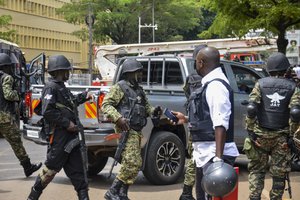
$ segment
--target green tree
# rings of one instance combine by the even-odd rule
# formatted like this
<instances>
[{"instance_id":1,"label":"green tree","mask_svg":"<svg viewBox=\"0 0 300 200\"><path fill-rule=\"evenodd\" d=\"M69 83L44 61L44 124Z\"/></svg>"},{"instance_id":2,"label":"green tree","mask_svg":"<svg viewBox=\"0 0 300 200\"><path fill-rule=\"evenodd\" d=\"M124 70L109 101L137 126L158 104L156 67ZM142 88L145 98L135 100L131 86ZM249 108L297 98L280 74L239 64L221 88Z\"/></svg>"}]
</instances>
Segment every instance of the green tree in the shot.
<instances>
[{"instance_id":1,"label":"green tree","mask_svg":"<svg viewBox=\"0 0 300 200\"><path fill-rule=\"evenodd\" d=\"M216 17L211 27L206 31L200 34L203 37L210 37L212 33L219 35L222 37L238 36L240 37L246 34L250 30L263 29L267 32L271 32L278 36L277 43L279 53L280 52L285 53L288 42L285 38L286 30L295 25L299 25L300 21L300 0L263 0L265 1L257 0L201 0L201 6L209 10L217 13Z\"/></svg>"},{"instance_id":2,"label":"green tree","mask_svg":"<svg viewBox=\"0 0 300 200\"><path fill-rule=\"evenodd\" d=\"M198 26L201 15L199 7L199 2L194 0L112 0L82 0L78 1L74 1L70 4L66 4L57 12L64 14L65 18L69 23L80 24L85 24L85 18L91 5L95 18L95 23L93 27L94 40L99 41L105 41L109 38L118 44L131 43L138 43L138 17L141 16L141 24L152 24L152 6L154 5L155 22L158 26L158 28L155 32L155 41L170 41L176 39L184 39L184 34ZM142 34L142 42L152 42L152 28L141 28ZM83 28L83 29L74 33L83 39L87 39L87 28Z\"/></svg>"},{"instance_id":3,"label":"green tree","mask_svg":"<svg viewBox=\"0 0 300 200\"><path fill-rule=\"evenodd\" d=\"M0 31L0 38L3 39L7 40L12 41L12 36L14 32L15 34L15 31L13 30L9 30L7 26L8 26L12 19L12 17L8 15L0 15ZM0 5L3 5L4 1L2 0L0 0ZM3 31L1 31L1 30L5 30Z\"/></svg>"}]
</instances>

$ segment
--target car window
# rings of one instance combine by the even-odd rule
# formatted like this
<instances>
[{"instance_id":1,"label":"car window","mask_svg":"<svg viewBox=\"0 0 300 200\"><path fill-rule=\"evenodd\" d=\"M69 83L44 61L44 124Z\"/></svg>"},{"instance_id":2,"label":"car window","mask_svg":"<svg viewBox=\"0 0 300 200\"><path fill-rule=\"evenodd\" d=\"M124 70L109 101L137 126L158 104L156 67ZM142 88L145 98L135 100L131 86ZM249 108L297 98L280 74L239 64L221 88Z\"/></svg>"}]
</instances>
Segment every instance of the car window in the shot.
<instances>
[{"instance_id":1,"label":"car window","mask_svg":"<svg viewBox=\"0 0 300 200\"><path fill-rule=\"evenodd\" d=\"M165 84L168 85L176 84L176 85L180 84L181 86L184 82L183 81L181 69L179 63L180 62L172 62L166 61L165 68Z\"/></svg>"},{"instance_id":2,"label":"car window","mask_svg":"<svg viewBox=\"0 0 300 200\"><path fill-rule=\"evenodd\" d=\"M152 85L160 85L162 84L163 70L163 60L157 61L150 60L150 69L148 71L148 63L149 61L140 61L143 66L143 69L142 84L146 85L148 80L148 73L149 75L149 84ZM184 83L181 70L179 63L180 62L170 61L165 61L165 71L164 75L165 85L172 85L176 84L177 85L181 85Z\"/></svg>"},{"instance_id":3,"label":"car window","mask_svg":"<svg viewBox=\"0 0 300 200\"><path fill-rule=\"evenodd\" d=\"M151 85L155 85L162 84L162 76L163 62L161 61L150 61L150 69L148 70L148 61L140 61L143 66L142 84L147 84L148 75L148 71L149 71L149 84Z\"/></svg>"},{"instance_id":4,"label":"car window","mask_svg":"<svg viewBox=\"0 0 300 200\"><path fill-rule=\"evenodd\" d=\"M250 94L250 93L254 87L255 84L260 77L252 71L248 69L236 66L233 65L232 68L233 73L240 93Z\"/></svg>"}]
</instances>

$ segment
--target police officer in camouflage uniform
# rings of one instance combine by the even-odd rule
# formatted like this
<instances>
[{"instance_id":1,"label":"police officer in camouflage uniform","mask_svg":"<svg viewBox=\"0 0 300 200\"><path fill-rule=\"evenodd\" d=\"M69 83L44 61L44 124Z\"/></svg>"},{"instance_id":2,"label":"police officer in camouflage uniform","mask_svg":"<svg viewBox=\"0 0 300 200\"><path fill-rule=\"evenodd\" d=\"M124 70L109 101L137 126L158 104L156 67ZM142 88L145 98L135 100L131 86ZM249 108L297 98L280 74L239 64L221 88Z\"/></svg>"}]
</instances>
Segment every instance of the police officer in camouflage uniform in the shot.
<instances>
[{"instance_id":1,"label":"police officer in camouflage uniform","mask_svg":"<svg viewBox=\"0 0 300 200\"><path fill-rule=\"evenodd\" d=\"M185 173L183 190L179 200L195 200L192 193L193 187L195 183L195 179L196 173L195 169L196 167L194 161L192 157L192 151L193 151L191 135L190 134L188 145L188 153L190 157L190 159L188 160ZM195 91L197 88L201 87L201 83L202 77L195 72L190 74L186 79L185 85L184 85L183 89L187 98L188 101L189 98L191 93ZM196 46L193 52L193 58L195 61L194 65L194 69L196 69L196 57L198 53L202 48L207 47L208 46L204 44L205 45L200 45Z\"/></svg>"},{"instance_id":2,"label":"police officer in camouflage uniform","mask_svg":"<svg viewBox=\"0 0 300 200\"><path fill-rule=\"evenodd\" d=\"M103 111L116 125L116 132L120 133L129 131L129 133L125 148L122 153L121 168L111 187L105 194L105 199L110 200L128 200L128 189L129 185L133 184L142 165L141 148L142 128L147 124L147 117L157 113L161 114L161 109L159 106L154 108L149 104L143 89L139 84L142 76L142 64L133 59L128 59L124 61L122 68L122 76L125 79L112 86L109 92L105 97L102 106ZM132 108L131 116L128 116L131 110Z\"/></svg>"},{"instance_id":3,"label":"police officer in camouflage uniform","mask_svg":"<svg viewBox=\"0 0 300 200\"><path fill-rule=\"evenodd\" d=\"M80 146L77 141L78 129L76 122L75 106L83 103L92 97L86 92L81 93L76 96L73 96L69 89L63 83L69 79L69 72L71 69L71 65L65 56L61 55L50 56L48 63L48 71L51 76L51 78L45 86L43 90L41 100L42 98L41 114L44 119L44 127L49 135L49 143L45 165L36 179L35 183L32 188L28 200L38 200L43 190L52 180L57 173L63 168L65 173L70 179L77 193L79 200L89 200L88 191L88 183L85 181L83 164L80 150ZM74 148L69 149L70 145Z\"/></svg>"},{"instance_id":4,"label":"police officer in camouflage uniform","mask_svg":"<svg viewBox=\"0 0 300 200\"><path fill-rule=\"evenodd\" d=\"M271 200L281 200L285 189L285 177L291 170L290 166L291 154L290 150L287 145L287 140L290 134L292 135L295 130L292 130L291 127L298 127L293 125L298 123L300 118L299 101L300 94L294 82L283 77L290 64L284 54L280 53L274 53L269 58L267 62L267 70L271 77L262 78L258 81L249 96L249 104L247 108L248 112L246 119L246 125L249 135L244 144L244 150L249 160L248 168L249 172L249 188L250 192L249 197L250 200L260 200L262 191L264 187L264 181L268 166L270 162L270 172L273 182L272 188L269 194Z\"/></svg>"},{"instance_id":5,"label":"police officer in camouflage uniform","mask_svg":"<svg viewBox=\"0 0 300 200\"><path fill-rule=\"evenodd\" d=\"M0 53L0 132L3 136L10 144L16 156L19 160L21 165L23 166L26 177L30 176L34 172L38 170L41 167L42 163L36 164L32 164L27 154L22 142L20 133L19 132L19 128L16 121L16 108L20 99L18 92L14 88L14 80L12 76L13 74L13 65L9 56L4 53Z\"/></svg>"}]
</instances>

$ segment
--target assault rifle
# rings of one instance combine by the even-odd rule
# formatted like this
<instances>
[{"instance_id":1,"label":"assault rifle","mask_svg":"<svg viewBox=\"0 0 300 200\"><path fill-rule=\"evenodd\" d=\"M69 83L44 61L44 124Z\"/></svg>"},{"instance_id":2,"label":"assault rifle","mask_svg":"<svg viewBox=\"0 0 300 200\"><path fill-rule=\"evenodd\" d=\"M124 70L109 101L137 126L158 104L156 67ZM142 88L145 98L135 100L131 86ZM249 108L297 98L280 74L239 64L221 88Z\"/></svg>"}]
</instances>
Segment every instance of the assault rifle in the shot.
<instances>
[{"instance_id":1,"label":"assault rifle","mask_svg":"<svg viewBox=\"0 0 300 200\"><path fill-rule=\"evenodd\" d=\"M75 105L73 108L73 113L75 114L75 118L76 124L78 128L78 138L80 145L80 149L82 160L83 166L84 178L86 183L88 183L87 173L88 167L87 149L85 141L84 130L83 126L80 121L79 117L78 115L77 102L76 100L74 101Z\"/></svg>"},{"instance_id":2,"label":"assault rifle","mask_svg":"<svg viewBox=\"0 0 300 200\"><path fill-rule=\"evenodd\" d=\"M129 133L129 131L123 131L125 132L121 132L121 134L117 149L114 156L114 161L112 165L109 173L108 177L109 179L111 175L114 167L115 166L120 162L121 162L121 155L125 148ZM133 105L131 107L129 114L125 117L128 121L130 119L133 109L137 101L137 100L138 99L134 100Z\"/></svg>"},{"instance_id":3,"label":"assault rifle","mask_svg":"<svg viewBox=\"0 0 300 200\"><path fill-rule=\"evenodd\" d=\"M290 180L289 173L287 173L286 176L287 184L288 186L286 190L287 190L289 194L289 198L292 199L292 193Z\"/></svg>"}]
</instances>

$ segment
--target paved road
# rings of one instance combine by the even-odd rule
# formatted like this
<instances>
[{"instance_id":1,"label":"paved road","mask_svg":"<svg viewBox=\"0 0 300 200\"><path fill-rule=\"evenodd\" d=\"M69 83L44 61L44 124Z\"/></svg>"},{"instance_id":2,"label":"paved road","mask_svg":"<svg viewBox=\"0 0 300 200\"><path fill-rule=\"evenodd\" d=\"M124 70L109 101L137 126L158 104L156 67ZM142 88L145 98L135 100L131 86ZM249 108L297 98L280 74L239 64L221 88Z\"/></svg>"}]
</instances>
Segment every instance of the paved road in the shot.
<instances>
[{"instance_id":1,"label":"paved road","mask_svg":"<svg viewBox=\"0 0 300 200\"><path fill-rule=\"evenodd\" d=\"M24 177L23 170L15 157L8 143L2 138L0 138L0 200L19 200L26 199L34 182L36 174L31 177L27 178ZM165 186L159 186L151 185L144 177L141 172L135 184L130 188L129 195L132 200L159 200L163 199L176 200L180 196L182 184L181 182L176 184ZM48 186L43 193L40 199L43 200L73 200L78 199L69 180L62 170ZM89 192L91 200L96 199L100 200L103 199L103 195L110 186L114 177L107 179L107 177L110 166L108 163L105 169L97 176L89 180L90 186L90 190ZM240 168L239 183L239 200L246 200L248 195L248 184L247 179L248 173L246 167L247 161L244 156L240 156L237 163ZM35 162L43 162L46 154L46 146L41 146L25 140L24 144L31 158ZM300 189L299 191L300 176L300 172L293 172L291 175L292 186L294 199L296 200L300 199ZM271 180L269 175L266 180L266 184L262 199L267 200L266 196L268 196L268 191L271 187ZM113 170L117 173L118 166ZM285 199L289 196L285 193Z\"/></svg>"}]
</instances>

